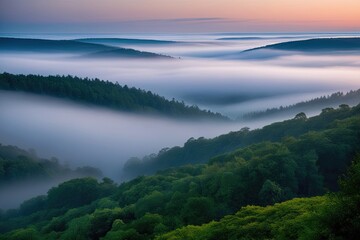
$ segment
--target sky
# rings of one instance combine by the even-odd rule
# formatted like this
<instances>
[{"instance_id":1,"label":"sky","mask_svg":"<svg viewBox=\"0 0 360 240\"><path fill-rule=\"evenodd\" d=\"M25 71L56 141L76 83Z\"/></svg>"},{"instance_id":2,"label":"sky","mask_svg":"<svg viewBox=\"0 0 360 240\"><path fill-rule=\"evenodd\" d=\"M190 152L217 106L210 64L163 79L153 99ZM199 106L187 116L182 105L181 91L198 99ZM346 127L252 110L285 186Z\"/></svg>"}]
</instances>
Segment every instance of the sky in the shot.
<instances>
[{"instance_id":1,"label":"sky","mask_svg":"<svg viewBox=\"0 0 360 240\"><path fill-rule=\"evenodd\" d=\"M355 32L360 30L360 0L355 0L0 0L0 33L19 33L23 32L42 33L138 33L150 32L155 33L172 33L231 32Z\"/></svg>"}]
</instances>

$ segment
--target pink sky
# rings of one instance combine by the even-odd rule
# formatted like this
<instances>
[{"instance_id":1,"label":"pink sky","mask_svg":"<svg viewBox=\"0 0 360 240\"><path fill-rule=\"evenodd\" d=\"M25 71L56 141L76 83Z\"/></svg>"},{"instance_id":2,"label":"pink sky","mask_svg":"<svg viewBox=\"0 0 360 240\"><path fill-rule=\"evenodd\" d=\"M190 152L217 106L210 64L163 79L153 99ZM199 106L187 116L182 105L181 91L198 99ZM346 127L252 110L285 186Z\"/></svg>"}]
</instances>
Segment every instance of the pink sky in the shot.
<instances>
[{"instance_id":1,"label":"pink sky","mask_svg":"<svg viewBox=\"0 0 360 240\"><path fill-rule=\"evenodd\" d=\"M306 31L360 31L360 0L354 0L100 0L0 0L0 32L11 32L24 30L31 31L76 31L115 32L119 31L130 32L211 32L231 31L248 32L264 31L269 32L283 31L287 32Z\"/></svg>"}]
</instances>

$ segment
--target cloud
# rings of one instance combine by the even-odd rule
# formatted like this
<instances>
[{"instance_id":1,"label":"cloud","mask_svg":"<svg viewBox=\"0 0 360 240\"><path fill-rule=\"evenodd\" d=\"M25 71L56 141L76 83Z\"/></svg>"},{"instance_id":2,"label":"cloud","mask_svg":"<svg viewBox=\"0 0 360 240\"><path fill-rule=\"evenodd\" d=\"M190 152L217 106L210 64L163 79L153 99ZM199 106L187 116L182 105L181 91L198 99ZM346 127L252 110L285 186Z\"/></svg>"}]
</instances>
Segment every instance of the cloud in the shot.
<instances>
[{"instance_id":1,"label":"cloud","mask_svg":"<svg viewBox=\"0 0 360 240\"><path fill-rule=\"evenodd\" d=\"M212 21L218 21L229 20L226 18L209 17L207 18L182 18L164 19L156 19L152 21L156 21L179 22L202 22L207 21L205 22Z\"/></svg>"}]
</instances>

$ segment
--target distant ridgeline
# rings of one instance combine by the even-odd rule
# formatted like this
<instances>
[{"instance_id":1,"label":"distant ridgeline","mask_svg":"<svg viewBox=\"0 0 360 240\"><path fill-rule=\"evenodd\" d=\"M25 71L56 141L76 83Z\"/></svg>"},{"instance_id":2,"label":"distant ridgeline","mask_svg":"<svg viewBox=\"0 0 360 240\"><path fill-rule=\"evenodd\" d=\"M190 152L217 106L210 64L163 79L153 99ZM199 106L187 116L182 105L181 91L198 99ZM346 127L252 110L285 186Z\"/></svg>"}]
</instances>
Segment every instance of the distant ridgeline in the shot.
<instances>
[{"instance_id":1,"label":"distant ridgeline","mask_svg":"<svg viewBox=\"0 0 360 240\"><path fill-rule=\"evenodd\" d=\"M246 52L264 49L280 50L289 51L312 52L316 51L317 52L321 52L321 51L325 52L346 51L354 51L360 50L360 37L349 37L347 38L319 38L303 40L292 41L277 43L251 49L242 52Z\"/></svg>"},{"instance_id":2,"label":"distant ridgeline","mask_svg":"<svg viewBox=\"0 0 360 240\"><path fill-rule=\"evenodd\" d=\"M181 102L173 100L170 101L152 92L134 88L130 88L126 86L121 86L117 83L113 83L96 79L81 78L69 76L53 76L25 75L16 75L5 73L0 74L0 90L20 91L62 98L89 104L106 107L127 112L138 113L144 113L179 118L219 120L230 120L220 114L200 109L196 106L188 106Z\"/></svg>"},{"instance_id":3,"label":"distant ridgeline","mask_svg":"<svg viewBox=\"0 0 360 240\"><path fill-rule=\"evenodd\" d=\"M162 149L158 154L154 154L147 156L142 159L136 158L132 158L127 161L124 166L123 173L126 178L132 178L141 175L154 173L159 170L190 164L207 163L209 159L218 155L233 151L238 148L265 141L280 141L282 138L291 136L296 137L310 131L317 131L326 129L337 121L348 117L355 114L360 115L360 105L349 111L350 107L346 105L341 105L338 109L328 108L323 109L321 114L315 117L307 118L305 114L297 114L293 119L271 124L260 129L256 129L251 131L246 127L238 131L226 134L210 139L201 137L197 139L191 138L185 143L183 147L177 146L175 147Z\"/></svg>"},{"instance_id":4,"label":"distant ridgeline","mask_svg":"<svg viewBox=\"0 0 360 240\"><path fill-rule=\"evenodd\" d=\"M335 110L327 109L319 116L308 119L302 115L293 120L269 126L267 134L257 131L265 135L286 136L273 142L266 141L246 146L213 158L205 164L194 164L165 170L150 176L142 176L118 186L108 179L99 182L91 178L73 179L49 190L47 194L26 201L17 209L0 212L0 240L39 239L73 239L132 240L171 239L177 240L200 239L216 239L221 240L240 239L357 239L360 233L359 187L360 183L360 143L360 105L352 108L344 107ZM191 150L198 147L206 156L208 148L203 148L198 144L193 144ZM245 130L236 134L240 136L253 133ZM339 185L338 179L345 174L348 168L347 176L342 178ZM320 196L331 190L337 192Z\"/></svg>"},{"instance_id":5,"label":"distant ridgeline","mask_svg":"<svg viewBox=\"0 0 360 240\"><path fill-rule=\"evenodd\" d=\"M264 111L251 112L239 117L238 119L249 120L283 114L291 114L295 115L296 113L310 111L315 111L327 107L335 107L341 104L347 104L352 106L356 105L360 103L360 89L353 91L353 90L346 93L341 92L337 92L327 96L320 97L306 101L300 102L292 105L286 106L282 106L278 108L274 108L268 109Z\"/></svg>"},{"instance_id":6,"label":"distant ridgeline","mask_svg":"<svg viewBox=\"0 0 360 240\"><path fill-rule=\"evenodd\" d=\"M66 179L73 177L87 176L100 177L103 175L99 169L89 167L83 167L73 170L66 166L60 164L56 158L47 159L39 158L34 151L26 151L14 146L5 146L0 144L0 188L6 184L32 180L49 180L57 178Z\"/></svg>"},{"instance_id":7,"label":"distant ridgeline","mask_svg":"<svg viewBox=\"0 0 360 240\"><path fill-rule=\"evenodd\" d=\"M12 38L0 37L0 52L13 53L28 53L32 54L34 53L57 54L70 54L85 58L90 58L127 59L160 59L167 60L172 59L172 57L150 52L139 51L134 49L111 46L104 45L98 43L82 42L74 40L58 40L36 39Z\"/></svg>"}]
</instances>

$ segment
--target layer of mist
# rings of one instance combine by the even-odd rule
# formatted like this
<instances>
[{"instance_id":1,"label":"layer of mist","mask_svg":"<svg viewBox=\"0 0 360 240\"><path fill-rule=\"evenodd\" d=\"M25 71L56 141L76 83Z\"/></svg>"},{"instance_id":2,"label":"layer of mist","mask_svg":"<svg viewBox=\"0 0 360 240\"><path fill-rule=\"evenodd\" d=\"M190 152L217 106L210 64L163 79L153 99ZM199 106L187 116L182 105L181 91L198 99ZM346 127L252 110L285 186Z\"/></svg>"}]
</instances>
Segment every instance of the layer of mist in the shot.
<instances>
[{"instance_id":1,"label":"layer of mist","mask_svg":"<svg viewBox=\"0 0 360 240\"><path fill-rule=\"evenodd\" d=\"M157 152L164 147L170 147L182 144L191 137L211 137L244 127L244 123L227 123L196 121L181 121L170 119L128 114L105 109L86 106L52 98L25 94L0 91L0 142L9 145L15 145L25 149L35 149L39 155L49 158L55 156L72 167L76 167L88 165L100 168L105 175L116 179L120 177L123 162L132 156L140 157L153 152ZM249 127L261 127L265 122L252 122Z\"/></svg>"},{"instance_id":2,"label":"layer of mist","mask_svg":"<svg viewBox=\"0 0 360 240\"><path fill-rule=\"evenodd\" d=\"M59 56L55 57L51 55L24 55L2 54L0 58L0 72L6 71L12 73L51 75L73 75L81 77L95 77L124 85L133 86L152 91L168 98L175 98L189 104L193 104L234 117L246 111L249 104L256 107L251 111L263 110L267 108L276 106L267 106L269 98L285 97L290 105L302 99L291 97L310 94L315 95L339 91L346 91L359 88L360 84L358 79L360 75L359 60L358 56L339 56L335 58L330 56L289 56L270 61L230 61L199 59L185 59L166 61L145 61L97 60L75 59Z\"/></svg>"},{"instance_id":3,"label":"layer of mist","mask_svg":"<svg viewBox=\"0 0 360 240\"><path fill-rule=\"evenodd\" d=\"M129 38L152 39L175 41L176 43L157 44L115 43L122 47L132 47L138 50L174 56L181 59L152 61L136 60L75 58L70 55L58 54L26 54L0 53L0 72L8 72L16 74L71 75L107 80L152 91L169 99L175 99L223 114L235 119L245 113L292 104L335 92L360 88L360 59L357 53L332 55L332 54L311 55L297 54L288 55L276 51L276 57L268 57L275 52L259 54L257 59L231 59L224 57L252 48L285 41L289 38L296 39L306 39L316 36L311 34L293 35L248 35L231 33L219 35L125 36ZM284 115L259 121L223 123L171 120L111 111L103 108L95 108L47 97L0 91L0 143L18 146L25 149L34 148L40 156L49 157L54 156L74 167L89 165L100 168L104 174L116 180L121 179L122 164L131 157L142 157L166 147L181 146L191 137L213 137L248 126L253 129L275 121L283 120L294 116ZM48 188L54 184L37 183L32 185L34 195L45 193ZM63 39L89 38L94 36L72 36L51 36L48 38ZM31 195L13 195L20 202ZM306 114L312 115L322 111L319 109ZM25 188L8 189L15 193ZM216 40L230 37L239 39L225 40Z\"/></svg>"},{"instance_id":4,"label":"layer of mist","mask_svg":"<svg viewBox=\"0 0 360 240\"><path fill-rule=\"evenodd\" d=\"M46 195L49 189L60 184L65 181L75 178L84 176L73 176L71 177L69 176L65 178L60 178L49 180L50 179L43 180L25 181L8 184L7 186L0 188L0 209L4 210L18 208L24 201L40 195Z\"/></svg>"},{"instance_id":5,"label":"layer of mist","mask_svg":"<svg viewBox=\"0 0 360 240\"><path fill-rule=\"evenodd\" d=\"M38 155L46 158L57 157L61 163L68 165L72 168L81 167L85 165L100 168L105 175L117 181L124 180L122 169L124 163L131 157L142 157L151 153L156 153L164 147L182 146L190 137L212 137L248 126L255 129L278 119L268 119L260 121L226 123L197 121L183 121L165 118L160 118L116 112L103 108L91 107L53 98L28 94L0 91L0 143L7 145L15 145L24 149L35 149ZM39 181L20 183L0 189L0 195L5 197L0 202L0 208L5 209L16 207L25 200L47 192L50 188L67 179L59 179L52 181Z\"/></svg>"}]
</instances>

